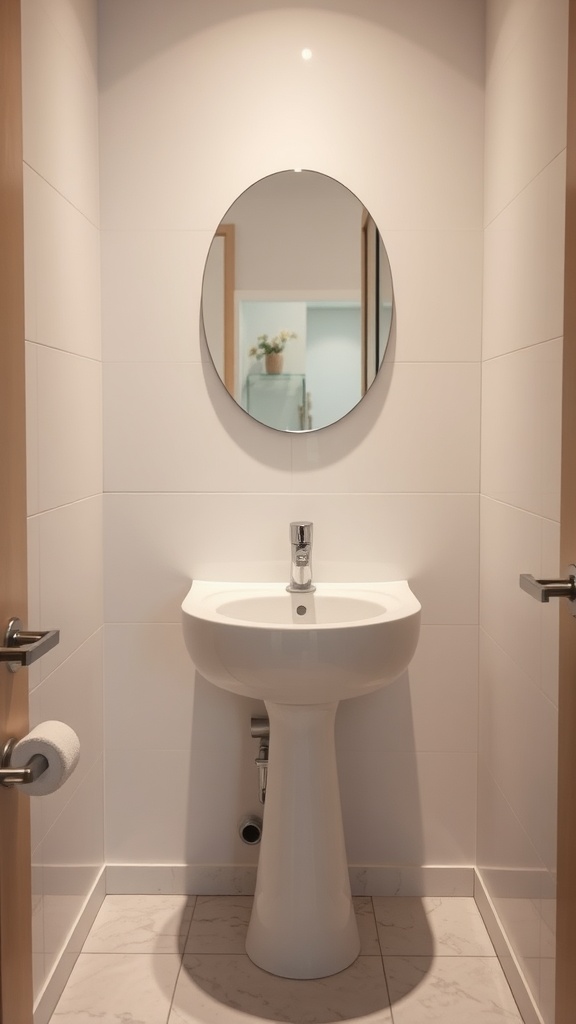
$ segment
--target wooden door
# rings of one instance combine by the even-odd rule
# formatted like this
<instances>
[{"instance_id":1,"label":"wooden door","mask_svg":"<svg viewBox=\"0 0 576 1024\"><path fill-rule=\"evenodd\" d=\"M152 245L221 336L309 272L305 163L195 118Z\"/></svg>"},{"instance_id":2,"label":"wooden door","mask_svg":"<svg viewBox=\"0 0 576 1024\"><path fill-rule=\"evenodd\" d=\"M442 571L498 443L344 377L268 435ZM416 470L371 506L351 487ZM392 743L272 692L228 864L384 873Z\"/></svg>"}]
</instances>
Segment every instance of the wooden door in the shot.
<instances>
[{"instance_id":1,"label":"wooden door","mask_svg":"<svg viewBox=\"0 0 576 1024\"><path fill-rule=\"evenodd\" d=\"M1 647L8 620L16 615L26 623L26 557L24 312L21 75L20 38L20 0L1 0L0 5L0 614ZM0 786L0 1021L4 1024L32 1024L30 839L28 798L16 791ZM28 729L28 682L25 668L12 675L5 664L0 663L0 745L10 736L22 736Z\"/></svg>"},{"instance_id":2,"label":"wooden door","mask_svg":"<svg viewBox=\"0 0 576 1024\"><path fill-rule=\"evenodd\" d=\"M558 846L558 896L556 1006L556 1024L572 1024L576 1018L576 617L572 616L566 602L561 602L560 639ZM564 567L576 562L576 0L569 0L569 55L566 236L563 401L562 500L561 509L561 562Z\"/></svg>"}]
</instances>

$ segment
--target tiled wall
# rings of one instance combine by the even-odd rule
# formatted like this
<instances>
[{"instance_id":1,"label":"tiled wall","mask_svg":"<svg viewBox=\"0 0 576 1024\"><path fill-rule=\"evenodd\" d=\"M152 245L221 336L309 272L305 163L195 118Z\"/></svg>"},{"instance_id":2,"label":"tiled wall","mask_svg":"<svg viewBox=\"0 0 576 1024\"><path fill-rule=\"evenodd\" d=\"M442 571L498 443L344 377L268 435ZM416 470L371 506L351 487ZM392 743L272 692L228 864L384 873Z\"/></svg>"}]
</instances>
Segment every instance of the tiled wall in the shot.
<instances>
[{"instance_id":1,"label":"tiled wall","mask_svg":"<svg viewBox=\"0 0 576 1024\"><path fill-rule=\"evenodd\" d=\"M31 724L54 718L68 723L80 734L81 756L78 768L65 787L49 797L32 798L35 996L39 997L53 971L67 970L58 958L103 868L102 646L102 456L98 151L97 33L96 6L91 0L22 0L25 197L29 556L29 625L61 628L61 644L30 670Z\"/></svg>"},{"instance_id":2,"label":"tiled wall","mask_svg":"<svg viewBox=\"0 0 576 1024\"><path fill-rule=\"evenodd\" d=\"M288 578L288 521L307 517L315 522L315 571L318 579L408 578L424 606L421 643L409 676L384 691L341 706L337 726L348 857L354 864L471 865L475 857L479 446L484 38L483 2L338 0L306 6L278 0L188 3L171 0L105 0L100 4L105 488L105 660L107 761L107 860L113 864L245 864L255 857L236 835L241 814L259 809L249 719L259 705L218 691L194 674L180 637L180 604L193 578ZM226 395L199 340L198 319L203 264L217 222L241 190L266 173L297 166L320 170L342 181L363 200L380 226L391 261L398 316L388 364L361 406L341 423L309 436L284 436L249 420ZM299 55L305 45L315 54L307 63Z\"/></svg>"},{"instance_id":3,"label":"tiled wall","mask_svg":"<svg viewBox=\"0 0 576 1024\"><path fill-rule=\"evenodd\" d=\"M546 1022L553 1022L557 691L557 607L538 604L517 587L520 572L554 577L559 571L560 434L566 113L567 0L491 0L488 6L486 113L486 149L482 451L480 622L480 721L478 866Z\"/></svg>"}]
</instances>

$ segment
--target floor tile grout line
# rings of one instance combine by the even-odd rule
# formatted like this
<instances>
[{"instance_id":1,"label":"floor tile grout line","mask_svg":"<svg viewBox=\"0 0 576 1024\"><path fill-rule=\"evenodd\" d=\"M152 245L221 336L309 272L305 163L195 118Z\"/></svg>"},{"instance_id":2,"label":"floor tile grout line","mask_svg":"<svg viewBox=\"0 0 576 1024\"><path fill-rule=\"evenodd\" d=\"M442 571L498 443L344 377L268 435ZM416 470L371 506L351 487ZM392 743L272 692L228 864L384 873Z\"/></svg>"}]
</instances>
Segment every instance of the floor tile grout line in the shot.
<instances>
[{"instance_id":1,"label":"floor tile grout line","mask_svg":"<svg viewBox=\"0 0 576 1024\"><path fill-rule=\"evenodd\" d=\"M376 930L377 941L380 952L380 956L389 1009L390 1012L391 1024L394 1024L394 1015L391 996L389 986L384 960L384 955L380 938L380 934L378 926L378 921L376 917L376 910L374 904L374 897L370 895L370 900L372 909L372 913Z\"/></svg>"},{"instance_id":2,"label":"floor tile grout line","mask_svg":"<svg viewBox=\"0 0 576 1024\"><path fill-rule=\"evenodd\" d=\"M174 1001L178 985L183 969L183 964L184 954L182 954L178 971L176 975L175 981L166 1018L165 1024L169 1024L173 1009L174 1005Z\"/></svg>"}]
</instances>

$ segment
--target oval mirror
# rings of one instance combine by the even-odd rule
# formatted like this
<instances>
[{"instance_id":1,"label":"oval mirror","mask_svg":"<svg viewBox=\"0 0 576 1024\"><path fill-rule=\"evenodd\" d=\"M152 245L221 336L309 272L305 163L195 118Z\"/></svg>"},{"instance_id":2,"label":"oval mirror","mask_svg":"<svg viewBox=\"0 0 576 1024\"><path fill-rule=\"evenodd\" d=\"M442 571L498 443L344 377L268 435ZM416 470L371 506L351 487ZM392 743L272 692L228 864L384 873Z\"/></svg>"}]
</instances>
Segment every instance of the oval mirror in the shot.
<instances>
[{"instance_id":1,"label":"oval mirror","mask_svg":"<svg viewBox=\"0 0 576 1024\"><path fill-rule=\"evenodd\" d=\"M251 417L275 429L296 432L320 429L342 418L360 401L378 374L389 338L393 308L392 280L387 255L375 223L359 199L339 182L321 173L306 170L277 172L251 185L229 208L216 232L207 257L202 289L202 323L212 361L229 394Z\"/></svg>"}]
</instances>

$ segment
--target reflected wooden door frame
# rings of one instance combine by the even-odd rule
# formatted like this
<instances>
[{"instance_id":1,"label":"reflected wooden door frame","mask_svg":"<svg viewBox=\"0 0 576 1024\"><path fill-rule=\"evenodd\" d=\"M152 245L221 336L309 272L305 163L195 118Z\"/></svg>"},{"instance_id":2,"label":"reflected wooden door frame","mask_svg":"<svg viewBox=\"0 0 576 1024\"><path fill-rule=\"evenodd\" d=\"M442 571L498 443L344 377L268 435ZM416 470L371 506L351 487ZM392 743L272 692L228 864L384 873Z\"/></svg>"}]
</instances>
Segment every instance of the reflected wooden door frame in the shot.
<instances>
[{"instance_id":1,"label":"reflected wooden door frame","mask_svg":"<svg viewBox=\"0 0 576 1024\"><path fill-rule=\"evenodd\" d=\"M220 223L214 236L224 238L224 266L223 270L224 288L224 309L223 313L224 331L224 383L229 393L235 396L236 376L235 338L236 333L234 296L235 290L235 224Z\"/></svg>"},{"instance_id":2,"label":"reflected wooden door frame","mask_svg":"<svg viewBox=\"0 0 576 1024\"><path fill-rule=\"evenodd\" d=\"M0 381L0 470L0 630L3 634L9 619L18 615L25 623L27 616L26 569L25 397L23 189L21 79L21 31L20 0L2 0L0 8L0 351L2 355ZM32 1024L32 1006L31 871L29 799L15 790L0 787L0 1021L4 1024ZM28 682L26 669L12 675L5 664L0 664L0 743L10 736L23 736L28 728Z\"/></svg>"},{"instance_id":3,"label":"reflected wooden door frame","mask_svg":"<svg viewBox=\"0 0 576 1024\"><path fill-rule=\"evenodd\" d=\"M365 395L378 370L378 342L379 330L378 315L379 307L378 288L379 234L375 223L368 210L364 208L361 229L361 323L362 327L361 394Z\"/></svg>"}]
</instances>

